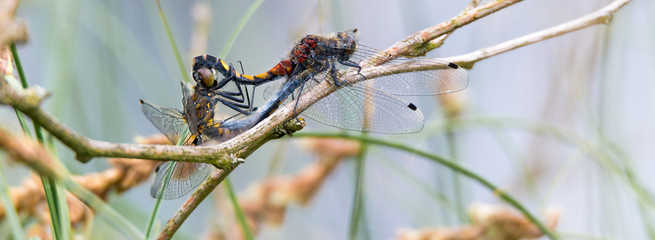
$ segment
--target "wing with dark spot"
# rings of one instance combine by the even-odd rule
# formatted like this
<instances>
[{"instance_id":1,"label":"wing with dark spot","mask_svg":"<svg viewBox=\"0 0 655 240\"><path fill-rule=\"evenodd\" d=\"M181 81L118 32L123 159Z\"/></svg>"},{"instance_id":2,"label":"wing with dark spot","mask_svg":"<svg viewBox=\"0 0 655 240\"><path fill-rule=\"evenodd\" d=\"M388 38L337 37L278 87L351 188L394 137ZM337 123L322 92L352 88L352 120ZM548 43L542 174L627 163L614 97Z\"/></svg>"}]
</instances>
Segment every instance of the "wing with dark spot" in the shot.
<instances>
[{"instance_id":1,"label":"wing with dark spot","mask_svg":"<svg viewBox=\"0 0 655 240\"><path fill-rule=\"evenodd\" d=\"M169 161L160 164L157 168L155 180L151 187L151 195L154 199L160 197L167 200L174 199L184 196L198 186L203 181L206 179L213 168L211 165L203 163ZM165 189L163 189L166 178L166 174L170 171L173 171L168 182Z\"/></svg>"}]
</instances>

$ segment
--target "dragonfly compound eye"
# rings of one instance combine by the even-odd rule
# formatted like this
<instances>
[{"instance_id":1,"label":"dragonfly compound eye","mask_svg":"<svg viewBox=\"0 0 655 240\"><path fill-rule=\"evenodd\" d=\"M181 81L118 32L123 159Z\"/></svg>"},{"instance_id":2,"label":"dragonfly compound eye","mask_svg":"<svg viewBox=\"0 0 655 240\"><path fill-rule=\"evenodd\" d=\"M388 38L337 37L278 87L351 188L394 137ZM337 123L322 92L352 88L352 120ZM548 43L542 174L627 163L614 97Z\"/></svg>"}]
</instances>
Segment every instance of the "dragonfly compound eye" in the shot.
<instances>
[{"instance_id":1,"label":"dragonfly compound eye","mask_svg":"<svg viewBox=\"0 0 655 240\"><path fill-rule=\"evenodd\" d=\"M205 86L209 87L215 84L215 71L213 71L206 67L201 67L201 68L197 70L198 76L199 74L200 79Z\"/></svg>"}]
</instances>

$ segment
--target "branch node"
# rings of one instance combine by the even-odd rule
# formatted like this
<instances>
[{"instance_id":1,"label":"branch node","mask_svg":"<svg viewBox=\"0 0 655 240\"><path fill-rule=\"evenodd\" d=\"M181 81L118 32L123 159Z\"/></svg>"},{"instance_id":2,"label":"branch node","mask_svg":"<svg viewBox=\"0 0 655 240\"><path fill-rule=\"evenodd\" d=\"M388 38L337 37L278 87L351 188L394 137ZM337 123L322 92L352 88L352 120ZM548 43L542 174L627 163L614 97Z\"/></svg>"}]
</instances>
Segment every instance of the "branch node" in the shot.
<instances>
[{"instance_id":1,"label":"branch node","mask_svg":"<svg viewBox=\"0 0 655 240\"><path fill-rule=\"evenodd\" d=\"M277 139L282 137L286 135L291 137L294 133L301 130L306 126L306 121L302 118L293 118L288 121L277 127L275 129L271 137L273 139Z\"/></svg>"},{"instance_id":2,"label":"branch node","mask_svg":"<svg viewBox=\"0 0 655 240\"><path fill-rule=\"evenodd\" d=\"M88 162L93 158L88 155L79 153L77 154L76 155L76 159L81 162L83 163L87 163Z\"/></svg>"},{"instance_id":3,"label":"branch node","mask_svg":"<svg viewBox=\"0 0 655 240\"><path fill-rule=\"evenodd\" d=\"M608 12L607 14L606 12L605 18L604 16L601 20L603 24L608 25L612 22L614 15L614 13L612 12Z\"/></svg>"}]
</instances>

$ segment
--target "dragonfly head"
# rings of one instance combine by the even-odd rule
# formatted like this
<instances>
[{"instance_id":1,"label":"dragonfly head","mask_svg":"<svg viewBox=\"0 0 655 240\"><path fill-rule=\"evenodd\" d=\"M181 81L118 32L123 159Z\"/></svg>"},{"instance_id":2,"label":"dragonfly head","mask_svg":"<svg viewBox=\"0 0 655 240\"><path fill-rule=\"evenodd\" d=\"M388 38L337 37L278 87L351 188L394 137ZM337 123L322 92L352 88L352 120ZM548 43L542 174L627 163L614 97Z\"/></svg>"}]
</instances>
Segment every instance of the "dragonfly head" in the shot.
<instances>
[{"instance_id":1,"label":"dragonfly head","mask_svg":"<svg viewBox=\"0 0 655 240\"><path fill-rule=\"evenodd\" d=\"M339 48L348 50L348 54L351 54L355 52L357 44L358 36L358 30L356 29L352 29L348 30L336 33L339 44Z\"/></svg>"},{"instance_id":2,"label":"dragonfly head","mask_svg":"<svg viewBox=\"0 0 655 240\"><path fill-rule=\"evenodd\" d=\"M194 79L197 81L201 81L204 86L209 87L213 86L216 83L216 79L218 75L216 70L212 68L205 67L203 66L197 70L197 77L200 79Z\"/></svg>"},{"instance_id":3,"label":"dragonfly head","mask_svg":"<svg viewBox=\"0 0 655 240\"><path fill-rule=\"evenodd\" d=\"M217 84L218 72L213 66L219 61L216 57L211 55L205 54L195 57L193 60L192 75L196 83L202 83L206 87L211 87Z\"/></svg>"}]
</instances>

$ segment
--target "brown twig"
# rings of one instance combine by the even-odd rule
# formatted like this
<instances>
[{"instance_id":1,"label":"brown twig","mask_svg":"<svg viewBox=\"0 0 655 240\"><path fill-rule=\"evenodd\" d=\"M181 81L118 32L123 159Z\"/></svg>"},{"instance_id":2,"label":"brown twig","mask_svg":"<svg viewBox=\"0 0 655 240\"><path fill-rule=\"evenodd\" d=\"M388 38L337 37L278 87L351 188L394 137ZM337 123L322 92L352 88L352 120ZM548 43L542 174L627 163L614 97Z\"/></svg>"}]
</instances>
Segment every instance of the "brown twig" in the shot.
<instances>
[{"instance_id":1,"label":"brown twig","mask_svg":"<svg viewBox=\"0 0 655 240\"><path fill-rule=\"evenodd\" d=\"M6 46L12 43L19 43L27 41L28 37L27 24L26 26L25 22L19 19L15 19L15 13L18 6L18 0L5 0L0 3L0 28L3 31L0 31L0 46Z\"/></svg>"},{"instance_id":2,"label":"brown twig","mask_svg":"<svg viewBox=\"0 0 655 240\"><path fill-rule=\"evenodd\" d=\"M453 30L434 39L429 41L429 46L433 49L435 49L441 47L445 41L454 31L455 30ZM478 6L481 0L472 0L460 14L458 17L462 17L463 16L469 11L470 11Z\"/></svg>"},{"instance_id":3,"label":"brown twig","mask_svg":"<svg viewBox=\"0 0 655 240\"><path fill-rule=\"evenodd\" d=\"M230 168L222 169L218 169L212 173L212 175L200 185L178 210L170 220L166 224L157 239L170 239L186 219L205 198L240 164L237 163ZM302 129L305 125L304 119L295 119L294 120L288 121L269 132L258 141L255 141L255 145L244 150L240 156L247 157L256 149L268 141L274 139L283 137L285 135L289 135Z\"/></svg>"},{"instance_id":4,"label":"brown twig","mask_svg":"<svg viewBox=\"0 0 655 240\"><path fill-rule=\"evenodd\" d=\"M7 153L10 158L23 162L38 173L60 179L65 175L64 171L56 162L53 156L39 143L23 135L13 134L2 128L0 128L0 149L3 149Z\"/></svg>"}]
</instances>

